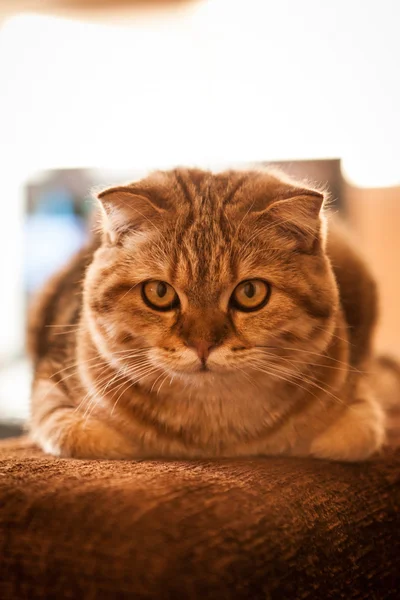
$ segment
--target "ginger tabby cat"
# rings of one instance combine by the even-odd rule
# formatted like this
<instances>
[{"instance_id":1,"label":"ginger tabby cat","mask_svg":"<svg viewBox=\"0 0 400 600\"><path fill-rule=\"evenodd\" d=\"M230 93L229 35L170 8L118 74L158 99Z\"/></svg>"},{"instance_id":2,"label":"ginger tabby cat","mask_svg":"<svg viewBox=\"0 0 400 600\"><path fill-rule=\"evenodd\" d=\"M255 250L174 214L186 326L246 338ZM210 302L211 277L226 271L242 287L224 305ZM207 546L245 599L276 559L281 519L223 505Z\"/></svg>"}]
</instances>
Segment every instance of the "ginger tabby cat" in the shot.
<instances>
[{"instance_id":1,"label":"ginger tabby cat","mask_svg":"<svg viewBox=\"0 0 400 600\"><path fill-rule=\"evenodd\" d=\"M391 373L391 366L373 359L371 345L376 313L376 287L366 267L336 223L325 214L323 193L292 181L270 170L227 171L217 174L195 169L177 169L153 174L138 182L105 190L98 196L102 210L101 233L61 272L51 279L31 310L29 345L35 363L30 430L32 439L47 452L64 457L101 458L168 457L211 457L257 455L311 456L328 459L363 460L380 451L386 441L385 404L377 390L390 389L397 376ZM382 369L389 383L380 387L376 382Z\"/></svg>"}]
</instances>

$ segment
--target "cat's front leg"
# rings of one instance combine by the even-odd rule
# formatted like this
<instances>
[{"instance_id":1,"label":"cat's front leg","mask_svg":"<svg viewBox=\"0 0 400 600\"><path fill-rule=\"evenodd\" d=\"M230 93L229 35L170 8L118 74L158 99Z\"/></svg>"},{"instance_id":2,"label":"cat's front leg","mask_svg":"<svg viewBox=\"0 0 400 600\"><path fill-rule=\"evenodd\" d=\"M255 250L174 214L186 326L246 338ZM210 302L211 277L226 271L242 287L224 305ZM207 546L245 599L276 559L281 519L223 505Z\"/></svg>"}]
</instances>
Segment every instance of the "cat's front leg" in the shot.
<instances>
[{"instance_id":1,"label":"cat's front leg","mask_svg":"<svg viewBox=\"0 0 400 600\"><path fill-rule=\"evenodd\" d=\"M385 415L383 409L374 398L366 396L364 399L360 398L348 405L340 417L321 434L314 439L311 445L310 454L318 458L346 461L359 461L367 459L381 450L385 442Z\"/></svg>"},{"instance_id":2,"label":"cat's front leg","mask_svg":"<svg viewBox=\"0 0 400 600\"><path fill-rule=\"evenodd\" d=\"M32 398L32 414L30 426L30 438L47 453L61 457L115 459L132 458L139 455L139 449L126 437L106 422L92 415L86 415L83 411L72 406L68 399L62 391L49 382L43 381L37 385Z\"/></svg>"}]
</instances>

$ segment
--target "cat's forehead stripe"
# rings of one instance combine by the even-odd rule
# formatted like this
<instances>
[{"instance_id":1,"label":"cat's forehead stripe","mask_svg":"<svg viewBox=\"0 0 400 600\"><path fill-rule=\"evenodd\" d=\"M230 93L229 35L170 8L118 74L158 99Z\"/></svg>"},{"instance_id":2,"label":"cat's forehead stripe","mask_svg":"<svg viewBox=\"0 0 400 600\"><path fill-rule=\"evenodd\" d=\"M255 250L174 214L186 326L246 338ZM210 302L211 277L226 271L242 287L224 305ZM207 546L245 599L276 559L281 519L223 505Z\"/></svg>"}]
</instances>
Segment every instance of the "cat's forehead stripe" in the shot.
<instances>
[{"instance_id":1,"label":"cat's forehead stripe","mask_svg":"<svg viewBox=\"0 0 400 600\"><path fill-rule=\"evenodd\" d=\"M194 170L187 170L184 172L176 168L174 175L182 196L186 203L201 216L201 212L213 210L220 208L221 210L232 202L235 196L241 189L249 176L244 175L238 176L232 180L232 173L230 177L226 174L219 174L215 175L208 172L202 172Z\"/></svg>"},{"instance_id":2,"label":"cat's forehead stripe","mask_svg":"<svg viewBox=\"0 0 400 600\"><path fill-rule=\"evenodd\" d=\"M183 244L182 251L178 253L175 275L182 274L194 284L216 284L235 277L236 269L236 265L231 245L224 235L222 235L222 230L216 219L207 224L203 223L194 224L184 235L182 240Z\"/></svg>"}]
</instances>

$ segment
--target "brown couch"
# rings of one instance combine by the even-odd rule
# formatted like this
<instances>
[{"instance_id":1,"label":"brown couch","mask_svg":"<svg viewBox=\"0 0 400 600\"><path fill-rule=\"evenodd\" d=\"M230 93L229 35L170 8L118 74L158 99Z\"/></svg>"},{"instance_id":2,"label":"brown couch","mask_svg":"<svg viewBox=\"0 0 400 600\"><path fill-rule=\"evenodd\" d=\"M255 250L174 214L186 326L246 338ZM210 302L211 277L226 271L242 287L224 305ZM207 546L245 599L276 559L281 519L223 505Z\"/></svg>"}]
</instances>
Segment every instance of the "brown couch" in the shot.
<instances>
[{"instance_id":1,"label":"brown couch","mask_svg":"<svg viewBox=\"0 0 400 600\"><path fill-rule=\"evenodd\" d=\"M270 458L186 462L164 461L82 461L49 458L23 440L4 440L0 445L0 600L68 598L73 599L243 599L351 599L400 599L400 454L394 454L367 464L341 464L310 460Z\"/></svg>"}]
</instances>

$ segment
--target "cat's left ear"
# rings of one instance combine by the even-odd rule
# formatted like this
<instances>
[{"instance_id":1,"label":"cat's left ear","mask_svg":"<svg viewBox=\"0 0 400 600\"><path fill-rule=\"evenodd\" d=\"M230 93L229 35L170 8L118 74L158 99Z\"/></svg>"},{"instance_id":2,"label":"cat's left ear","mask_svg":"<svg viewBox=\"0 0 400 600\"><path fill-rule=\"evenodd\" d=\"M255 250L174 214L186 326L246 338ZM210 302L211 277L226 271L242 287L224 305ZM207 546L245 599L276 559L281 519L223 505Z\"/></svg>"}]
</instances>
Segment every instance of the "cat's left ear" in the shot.
<instances>
[{"instance_id":1,"label":"cat's left ear","mask_svg":"<svg viewBox=\"0 0 400 600\"><path fill-rule=\"evenodd\" d=\"M102 212L102 228L105 235L109 242L113 244L117 243L123 235L130 231L148 228L153 228L157 229L157 224L162 218L164 211L151 200L149 196L132 186L119 186L106 189L97 194Z\"/></svg>"},{"instance_id":2,"label":"cat's left ear","mask_svg":"<svg viewBox=\"0 0 400 600\"><path fill-rule=\"evenodd\" d=\"M278 199L270 204L263 212L263 220L267 220L271 227L276 227L279 231L280 235L286 239L288 244L297 249L304 252L312 252L318 242L324 243L325 227L325 222L323 214L324 196L321 192L309 189L293 189L284 194L286 197Z\"/></svg>"}]
</instances>

